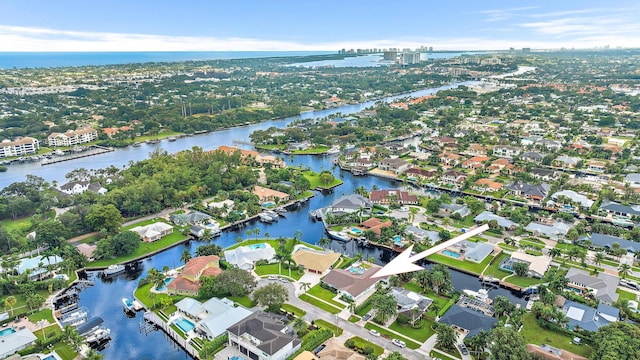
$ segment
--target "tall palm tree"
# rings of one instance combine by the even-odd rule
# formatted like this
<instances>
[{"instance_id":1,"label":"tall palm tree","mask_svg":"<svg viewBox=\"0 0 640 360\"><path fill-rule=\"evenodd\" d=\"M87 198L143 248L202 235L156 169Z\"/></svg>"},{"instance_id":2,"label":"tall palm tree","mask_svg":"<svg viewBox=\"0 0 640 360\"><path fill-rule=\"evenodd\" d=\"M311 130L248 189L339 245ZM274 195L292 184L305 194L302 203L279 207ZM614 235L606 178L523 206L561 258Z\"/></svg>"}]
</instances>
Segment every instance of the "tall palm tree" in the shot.
<instances>
[{"instance_id":1,"label":"tall palm tree","mask_svg":"<svg viewBox=\"0 0 640 360\"><path fill-rule=\"evenodd\" d=\"M623 279L628 275L631 269L631 265L625 263L620 265L619 269L618 269L620 274Z\"/></svg>"},{"instance_id":2,"label":"tall palm tree","mask_svg":"<svg viewBox=\"0 0 640 360\"><path fill-rule=\"evenodd\" d=\"M255 236L255 239L257 242L258 236L261 232L261 230L260 229L256 227L257 228L252 229L254 230L252 231Z\"/></svg>"},{"instance_id":3,"label":"tall palm tree","mask_svg":"<svg viewBox=\"0 0 640 360\"><path fill-rule=\"evenodd\" d=\"M281 270L282 262L285 261L286 257L287 256L283 253L281 252L276 252L275 257L275 258L278 262L279 267L279 271L278 274L281 274Z\"/></svg>"},{"instance_id":4,"label":"tall palm tree","mask_svg":"<svg viewBox=\"0 0 640 360\"><path fill-rule=\"evenodd\" d=\"M326 237L323 237L319 240L318 245L319 245L324 249L325 249L327 245L331 244L331 240L330 239Z\"/></svg>"},{"instance_id":5,"label":"tall palm tree","mask_svg":"<svg viewBox=\"0 0 640 360\"><path fill-rule=\"evenodd\" d=\"M15 296L7 296L9 297L5 298L4 303L5 307L9 307L11 311L10 311L13 317L13 306L15 306L17 302L17 300Z\"/></svg>"},{"instance_id":6,"label":"tall palm tree","mask_svg":"<svg viewBox=\"0 0 640 360\"><path fill-rule=\"evenodd\" d=\"M46 342L46 335L44 331L45 326L49 323L48 322L46 319L42 319L38 321L37 321L36 325L41 329L43 338Z\"/></svg>"},{"instance_id":7,"label":"tall palm tree","mask_svg":"<svg viewBox=\"0 0 640 360\"><path fill-rule=\"evenodd\" d=\"M307 282L301 282L300 285L301 290L305 292L305 293L310 289L311 285L311 283Z\"/></svg>"},{"instance_id":8,"label":"tall palm tree","mask_svg":"<svg viewBox=\"0 0 640 360\"><path fill-rule=\"evenodd\" d=\"M302 240L303 234L302 230L298 229L299 230L296 230L293 237L295 241L296 244Z\"/></svg>"},{"instance_id":9,"label":"tall palm tree","mask_svg":"<svg viewBox=\"0 0 640 360\"><path fill-rule=\"evenodd\" d=\"M438 295L440 292L440 288L446 281L446 279L443 273L439 271L435 271L430 274L429 279L430 284L431 284L434 289L434 290Z\"/></svg>"},{"instance_id":10,"label":"tall palm tree","mask_svg":"<svg viewBox=\"0 0 640 360\"><path fill-rule=\"evenodd\" d=\"M594 257L594 261L596 265L600 265L602 261L605 257L603 253L597 252Z\"/></svg>"},{"instance_id":11,"label":"tall palm tree","mask_svg":"<svg viewBox=\"0 0 640 360\"><path fill-rule=\"evenodd\" d=\"M454 329L450 325L440 323L436 326L435 330L437 335L437 344L446 349L454 349L457 341L457 335Z\"/></svg>"},{"instance_id":12,"label":"tall palm tree","mask_svg":"<svg viewBox=\"0 0 640 360\"><path fill-rule=\"evenodd\" d=\"M270 236L270 233L269 232L265 232L265 234L264 235L267 240L269 240Z\"/></svg>"},{"instance_id":13,"label":"tall palm tree","mask_svg":"<svg viewBox=\"0 0 640 360\"><path fill-rule=\"evenodd\" d=\"M552 248L551 250L550 248L549 255L553 258L554 258L561 255L561 250L557 248Z\"/></svg>"},{"instance_id":14,"label":"tall palm tree","mask_svg":"<svg viewBox=\"0 0 640 360\"><path fill-rule=\"evenodd\" d=\"M303 318L299 317L294 321L293 326L293 328L300 337L299 333L306 331L308 328L308 324Z\"/></svg>"},{"instance_id":15,"label":"tall palm tree","mask_svg":"<svg viewBox=\"0 0 640 360\"><path fill-rule=\"evenodd\" d=\"M185 248L182 253L180 259L180 261L186 264L191 258L191 255L190 251L186 248Z\"/></svg>"}]
</instances>

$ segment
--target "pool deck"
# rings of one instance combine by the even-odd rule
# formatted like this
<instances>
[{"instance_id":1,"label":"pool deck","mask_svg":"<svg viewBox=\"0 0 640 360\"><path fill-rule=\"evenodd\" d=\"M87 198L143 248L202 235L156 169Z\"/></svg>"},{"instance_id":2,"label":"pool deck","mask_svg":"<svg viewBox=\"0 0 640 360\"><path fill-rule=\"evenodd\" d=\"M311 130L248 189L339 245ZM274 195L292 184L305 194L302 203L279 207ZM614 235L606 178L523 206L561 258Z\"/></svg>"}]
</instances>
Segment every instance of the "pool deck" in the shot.
<instances>
[{"instance_id":1,"label":"pool deck","mask_svg":"<svg viewBox=\"0 0 640 360\"><path fill-rule=\"evenodd\" d=\"M199 359L199 355L197 350L191 345L188 339L186 340L179 335L175 330L171 328L169 324L163 321L159 316L152 312L148 311L144 313L144 319L146 322L154 324L160 328L168 335L193 358Z\"/></svg>"}]
</instances>

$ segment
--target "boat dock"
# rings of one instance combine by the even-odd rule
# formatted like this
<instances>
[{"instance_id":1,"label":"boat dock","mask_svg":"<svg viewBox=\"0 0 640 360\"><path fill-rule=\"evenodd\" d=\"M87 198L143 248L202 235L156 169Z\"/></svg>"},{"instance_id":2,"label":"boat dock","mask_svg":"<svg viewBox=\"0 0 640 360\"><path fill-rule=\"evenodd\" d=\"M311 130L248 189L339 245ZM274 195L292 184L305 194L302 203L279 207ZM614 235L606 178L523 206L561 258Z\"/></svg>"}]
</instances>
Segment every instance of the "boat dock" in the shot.
<instances>
[{"instance_id":1,"label":"boat dock","mask_svg":"<svg viewBox=\"0 0 640 360\"><path fill-rule=\"evenodd\" d=\"M63 162L77 159L91 156L98 155L114 151L114 149L97 145L92 145L89 149L81 153L76 154L72 155L57 157L50 159L45 159L40 162L42 166Z\"/></svg>"},{"instance_id":2,"label":"boat dock","mask_svg":"<svg viewBox=\"0 0 640 360\"><path fill-rule=\"evenodd\" d=\"M152 312L148 311L144 313L144 320L145 322L163 330L173 341L181 347L191 356L196 359L199 359L199 352L188 342L183 338L173 329L164 321L157 315ZM145 332L147 331L145 327Z\"/></svg>"}]
</instances>

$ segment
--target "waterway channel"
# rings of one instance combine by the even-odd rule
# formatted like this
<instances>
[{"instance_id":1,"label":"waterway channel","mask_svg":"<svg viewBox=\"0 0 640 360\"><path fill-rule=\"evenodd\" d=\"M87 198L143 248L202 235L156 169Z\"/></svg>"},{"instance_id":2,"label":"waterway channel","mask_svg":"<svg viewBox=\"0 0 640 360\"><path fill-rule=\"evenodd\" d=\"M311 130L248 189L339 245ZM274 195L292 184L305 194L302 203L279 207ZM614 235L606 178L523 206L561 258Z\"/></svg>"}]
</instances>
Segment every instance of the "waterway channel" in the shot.
<instances>
[{"instance_id":1,"label":"waterway channel","mask_svg":"<svg viewBox=\"0 0 640 360\"><path fill-rule=\"evenodd\" d=\"M138 329L143 316L139 312L135 318L127 318L122 309L121 298L132 296L139 280L152 267L161 269L165 266L174 267L180 265L179 258L186 247L193 254L200 243L195 240L164 251L141 261L136 270L108 280L89 274L95 281L95 285L84 289L80 294L79 306L88 308L90 317L99 316L103 318L106 326L111 329L112 342L102 351L106 359L132 358L139 359L190 359L189 355L179 348L159 330L146 335ZM12 165L8 172L0 175L0 189L14 182L24 180L27 174L39 175L48 181L64 181L64 175L74 169L83 167L89 169L104 168L112 165L121 168L131 162L145 159L151 151L160 148L172 153L197 146L207 150L230 143L231 139L246 140L251 132L273 126L282 127L297 119L324 117L337 113L348 114L357 112L375 104L371 101L366 103L307 113L292 117L190 137L181 138L173 142L164 141L153 145L145 144L140 147L130 147L94 157L78 159L52 166L41 166L36 163ZM236 243L238 236L246 238L246 229L260 228L261 237L268 233L272 239L279 236L291 237L298 228L303 234L302 240L315 245L323 235L322 223L310 221L308 212L328 205L344 194L350 194L360 185L370 190L374 185L382 189L396 186L393 181L372 176L356 177L333 166L334 156L286 156L285 161L289 164L307 166L315 171L330 170L345 183L328 193L316 193L315 197L288 212L285 217L273 224L251 223L240 229L225 232L213 241L224 248ZM384 264L393 256L390 251L372 247L360 247L353 242L345 243L333 241L330 248L348 255L362 252L363 258L374 258L377 263ZM477 278L457 271L452 271L453 284L456 289L468 289L477 290L481 285ZM401 97L429 95L441 89L456 87L459 83L433 89L429 89L383 99L389 102ZM500 288L493 288L489 290L490 297L504 295L517 302L524 303L517 295Z\"/></svg>"}]
</instances>

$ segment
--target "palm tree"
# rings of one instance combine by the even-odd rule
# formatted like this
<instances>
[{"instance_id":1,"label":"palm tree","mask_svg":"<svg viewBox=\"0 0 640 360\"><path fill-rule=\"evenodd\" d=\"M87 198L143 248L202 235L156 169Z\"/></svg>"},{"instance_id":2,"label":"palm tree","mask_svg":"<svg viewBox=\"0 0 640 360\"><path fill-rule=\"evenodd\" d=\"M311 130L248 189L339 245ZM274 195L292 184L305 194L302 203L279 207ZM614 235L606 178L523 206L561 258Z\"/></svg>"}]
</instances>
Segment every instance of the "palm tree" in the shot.
<instances>
[{"instance_id":1,"label":"palm tree","mask_svg":"<svg viewBox=\"0 0 640 360\"><path fill-rule=\"evenodd\" d=\"M437 318L440 310L441 310L440 304L439 303L434 301L434 302L431 303L430 308L434 313L434 318Z\"/></svg>"},{"instance_id":2,"label":"palm tree","mask_svg":"<svg viewBox=\"0 0 640 360\"><path fill-rule=\"evenodd\" d=\"M46 342L46 335L44 331L45 326L49 323L48 322L46 319L42 319L38 321L36 325L41 329L43 338Z\"/></svg>"},{"instance_id":3,"label":"palm tree","mask_svg":"<svg viewBox=\"0 0 640 360\"><path fill-rule=\"evenodd\" d=\"M457 336L455 330L451 326L441 323L436 326L435 330L437 335L437 342L442 348L449 349L454 349L457 341Z\"/></svg>"},{"instance_id":4,"label":"palm tree","mask_svg":"<svg viewBox=\"0 0 640 360\"><path fill-rule=\"evenodd\" d=\"M354 302L356 301L352 301L351 303L350 301L348 306L351 313L352 314L354 314L357 307L356 303Z\"/></svg>"},{"instance_id":5,"label":"palm tree","mask_svg":"<svg viewBox=\"0 0 640 360\"><path fill-rule=\"evenodd\" d=\"M270 233L269 232L265 232L265 234L264 235L267 240L270 238Z\"/></svg>"},{"instance_id":6,"label":"palm tree","mask_svg":"<svg viewBox=\"0 0 640 360\"><path fill-rule=\"evenodd\" d=\"M302 318L300 317L296 318L296 319L293 324L293 328L300 337L300 332L305 332L308 328L308 323Z\"/></svg>"},{"instance_id":7,"label":"palm tree","mask_svg":"<svg viewBox=\"0 0 640 360\"><path fill-rule=\"evenodd\" d=\"M239 236L236 238L236 242L238 243L241 243L243 240L241 236Z\"/></svg>"},{"instance_id":8,"label":"palm tree","mask_svg":"<svg viewBox=\"0 0 640 360\"><path fill-rule=\"evenodd\" d=\"M443 273L439 271L435 271L430 274L429 279L431 284L434 289L434 290L438 295L440 292L440 288L446 281L446 279Z\"/></svg>"},{"instance_id":9,"label":"palm tree","mask_svg":"<svg viewBox=\"0 0 640 360\"><path fill-rule=\"evenodd\" d=\"M286 255L285 254L281 252L277 252L275 255L275 259L278 261L279 269L279 273L277 274L281 274L281 266L283 261L285 261L286 257Z\"/></svg>"},{"instance_id":10,"label":"palm tree","mask_svg":"<svg viewBox=\"0 0 640 360\"><path fill-rule=\"evenodd\" d=\"M182 253L181 258L180 256L180 261L186 264L191 258L191 256L190 251L186 248L185 248Z\"/></svg>"},{"instance_id":11,"label":"palm tree","mask_svg":"<svg viewBox=\"0 0 640 360\"><path fill-rule=\"evenodd\" d=\"M156 305L155 300L157 296L157 293L153 292L149 292L149 298L152 300L153 304L152 310L153 309L157 306Z\"/></svg>"},{"instance_id":12,"label":"palm tree","mask_svg":"<svg viewBox=\"0 0 640 360\"><path fill-rule=\"evenodd\" d=\"M594 257L594 261L596 265L600 265L602 261L605 257L603 253L597 252Z\"/></svg>"},{"instance_id":13,"label":"palm tree","mask_svg":"<svg viewBox=\"0 0 640 360\"><path fill-rule=\"evenodd\" d=\"M311 283L307 282L301 282L300 285L300 289L306 293L311 287Z\"/></svg>"},{"instance_id":14,"label":"palm tree","mask_svg":"<svg viewBox=\"0 0 640 360\"><path fill-rule=\"evenodd\" d=\"M251 229L247 229L249 230L245 230L247 231L245 232L248 237L249 237L253 234L253 230Z\"/></svg>"},{"instance_id":15,"label":"palm tree","mask_svg":"<svg viewBox=\"0 0 640 360\"><path fill-rule=\"evenodd\" d=\"M100 360L104 359L104 356L93 349L90 349L84 358L86 360Z\"/></svg>"},{"instance_id":16,"label":"palm tree","mask_svg":"<svg viewBox=\"0 0 640 360\"><path fill-rule=\"evenodd\" d=\"M302 230L298 229L299 230L296 230L293 237L295 241L295 243L297 243L302 240L303 234Z\"/></svg>"},{"instance_id":17,"label":"palm tree","mask_svg":"<svg viewBox=\"0 0 640 360\"><path fill-rule=\"evenodd\" d=\"M257 228L252 229L254 230L252 231L255 236L255 239L257 242L258 236L261 232L261 230L260 229L256 227Z\"/></svg>"},{"instance_id":18,"label":"palm tree","mask_svg":"<svg viewBox=\"0 0 640 360\"><path fill-rule=\"evenodd\" d=\"M13 317L13 306L15 306L17 302L17 300L15 296L8 296L4 301L5 307L9 307L11 311L10 311Z\"/></svg>"},{"instance_id":19,"label":"palm tree","mask_svg":"<svg viewBox=\"0 0 640 360\"><path fill-rule=\"evenodd\" d=\"M161 272L154 268L151 268L147 274L147 278L156 288L164 286L166 277L164 273Z\"/></svg>"},{"instance_id":20,"label":"palm tree","mask_svg":"<svg viewBox=\"0 0 640 360\"><path fill-rule=\"evenodd\" d=\"M561 255L561 250L557 248L553 248L549 251L549 255L553 258L554 258Z\"/></svg>"},{"instance_id":21,"label":"palm tree","mask_svg":"<svg viewBox=\"0 0 640 360\"><path fill-rule=\"evenodd\" d=\"M631 269L631 267L629 264L623 263L625 264L621 264L619 268L619 273L620 273L622 278L624 279L629 273Z\"/></svg>"},{"instance_id":22,"label":"palm tree","mask_svg":"<svg viewBox=\"0 0 640 360\"><path fill-rule=\"evenodd\" d=\"M330 239L326 237L323 237L319 240L318 245L319 245L324 249L325 249L327 245L331 244L331 240Z\"/></svg>"}]
</instances>

